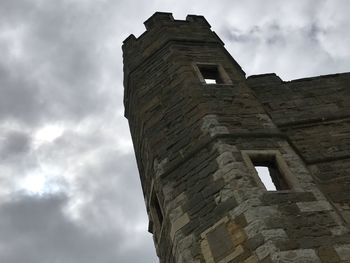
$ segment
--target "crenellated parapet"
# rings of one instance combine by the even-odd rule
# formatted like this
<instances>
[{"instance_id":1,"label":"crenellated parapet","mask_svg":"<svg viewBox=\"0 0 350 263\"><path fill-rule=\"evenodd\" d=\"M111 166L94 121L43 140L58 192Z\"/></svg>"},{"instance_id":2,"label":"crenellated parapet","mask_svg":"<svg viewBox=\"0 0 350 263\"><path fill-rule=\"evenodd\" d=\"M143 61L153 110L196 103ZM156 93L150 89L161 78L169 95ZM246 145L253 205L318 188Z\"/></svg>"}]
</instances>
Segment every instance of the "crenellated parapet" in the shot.
<instances>
[{"instance_id":1,"label":"crenellated parapet","mask_svg":"<svg viewBox=\"0 0 350 263\"><path fill-rule=\"evenodd\" d=\"M146 30L142 35L137 38L133 35L131 35L124 40L123 45L123 50L125 59L130 59L132 62L128 69L131 71L144 60L154 52L160 49L164 45L171 41L201 42L208 43L212 42L224 44L216 34L211 30L211 26L203 16L188 15L185 20L175 20L171 13L157 12L144 22Z\"/></svg>"}]
</instances>

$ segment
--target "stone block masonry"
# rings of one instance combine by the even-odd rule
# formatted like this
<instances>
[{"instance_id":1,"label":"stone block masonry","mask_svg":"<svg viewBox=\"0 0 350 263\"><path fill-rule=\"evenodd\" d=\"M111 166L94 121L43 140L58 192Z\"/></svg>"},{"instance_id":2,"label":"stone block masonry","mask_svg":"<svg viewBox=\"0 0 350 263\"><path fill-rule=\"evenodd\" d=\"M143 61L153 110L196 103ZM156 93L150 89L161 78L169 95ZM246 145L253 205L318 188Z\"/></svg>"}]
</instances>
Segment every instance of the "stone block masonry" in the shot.
<instances>
[{"instance_id":1,"label":"stone block masonry","mask_svg":"<svg viewBox=\"0 0 350 263\"><path fill-rule=\"evenodd\" d=\"M246 78L244 71L225 49L223 43L203 16L190 15L184 20L175 20L170 13L157 12L145 22L146 30L140 37L130 36L124 41L123 48L125 93L124 97L125 115L128 119L149 219L149 231L153 234L156 250L161 263L226 263L243 262L247 263L288 262L350 262L350 73L346 73L284 82L274 74L257 75ZM267 191L254 166L265 166L277 190Z\"/></svg>"}]
</instances>

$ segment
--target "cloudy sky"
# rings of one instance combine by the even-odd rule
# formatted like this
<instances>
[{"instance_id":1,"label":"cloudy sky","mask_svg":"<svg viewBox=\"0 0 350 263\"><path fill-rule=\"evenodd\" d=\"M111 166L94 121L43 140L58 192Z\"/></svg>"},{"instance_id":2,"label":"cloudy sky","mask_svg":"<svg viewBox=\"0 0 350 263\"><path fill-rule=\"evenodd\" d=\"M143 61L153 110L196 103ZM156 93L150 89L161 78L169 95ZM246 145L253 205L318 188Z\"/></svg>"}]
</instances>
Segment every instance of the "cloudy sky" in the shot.
<instances>
[{"instance_id":1,"label":"cloudy sky","mask_svg":"<svg viewBox=\"0 0 350 263\"><path fill-rule=\"evenodd\" d=\"M157 262L153 247L151 235L147 233L147 219L127 123L123 116L122 56L121 49L122 41L130 34L140 35L144 31L143 22L156 11L173 12L176 19L185 19L187 14L203 14L225 43L227 48L243 68L248 75L275 72L285 80L325 74L350 71L350 0L299 0L291 1L269 0L223 0L219 1L157 0L142 1L130 0L0 0L0 261L4 263L102 263L119 262L148 263Z\"/></svg>"}]
</instances>

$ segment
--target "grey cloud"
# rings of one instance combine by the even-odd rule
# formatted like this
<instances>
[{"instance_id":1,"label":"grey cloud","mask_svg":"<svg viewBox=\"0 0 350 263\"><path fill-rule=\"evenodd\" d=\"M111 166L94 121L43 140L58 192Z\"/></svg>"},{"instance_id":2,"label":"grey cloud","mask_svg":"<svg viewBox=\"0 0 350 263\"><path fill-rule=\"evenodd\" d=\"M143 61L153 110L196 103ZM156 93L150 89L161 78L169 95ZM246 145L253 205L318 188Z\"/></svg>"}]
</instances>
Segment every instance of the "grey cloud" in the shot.
<instances>
[{"instance_id":1,"label":"grey cloud","mask_svg":"<svg viewBox=\"0 0 350 263\"><path fill-rule=\"evenodd\" d=\"M155 261L151 239L151 235L147 231L147 221L140 183L133 153L124 154L119 151L117 145L110 144L109 131L105 133L102 128L98 133L96 127L89 127L93 129L89 132L81 133L68 130L53 142L41 145L35 152L37 165L55 165L64 170L73 170L70 176L75 179L68 184L69 178L61 177L52 177L47 187L52 183L69 196L64 198L54 209L61 210L65 207L75 206L76 202L80 200L79 206L74 208L74 213L79 215L79 220L73 221L93 236L83 236L80 238L93 239L100 236L99 242L108 242L102 240L108 240L115 246L112 252L96 246L95 250L96 254L106 253L112 258L123 258L123 262L145 262L148 257L151 263ZM64 254L66 248L56 248L56 242L53 236L49 236L46 242L56 254ZM18 211L30 209L33 204L25 201L34 197L22 196L21 207ZM21 248L21 244L14 241L8 248L14 247ZM32 226L28 226L35 235L39 235L38 230ZM42 220L51 220L49 213L46 217L43 210ZM25 171L25 167L21 168L14 165L15 171ZM28 239L34 239L31 249L35 248L35 236L29 236ZM24 173L18 172L15 180L19 180ZM34 154L30 154L22 159L29 160ZM92 250L82 243L82 249ZM74 235L81 235L76 231L69 231ZM99 262L110 262L106 259L102 258ZM67 235L65 231L60 231L63 236ZM36 166L32 166L27 168L28 171ZM24 220L25 216L21 216L19 220ZM33 198L39 202L41 198ZM41 209L45 210L45 207L37 206ZM85 257L81 256L80 260L85 260ZM80 262L77 255L76 262ZM0 250L0 258L3 256ZM47 198L44 194L43 199ZM12 203L9 203L10 208Z\"/></svg>"},{"instance_id":2,"label":"grey cloud","mask_svg":"<svg viewBox=\"0 0 350 263\"><path fill-rule=\"evenodd\" d=\"M129 257L126 253L130 252L123 247L128 234L121 225L116 229L112 229L103 233L103 235L98 235L66 216L64 212L64 206L67 201L67 197L63 195L40 197L42 198L19 195L10 202L2 204L0 208L0 256L2 262L11 263L26 262L31 263L46 262L69 263L84 262L88 263L103 262L116 262L121 257L127 260L122 262L148 262L144 260L150 256L146 249L144 238L140 237L140 240L133 241L135 245L140 245L139 249L133 252L134 254ZM127 261L132 258L135 261Z\"/></svg>"},{"instance_id":3,"label":"grey cloud","mask_svg":"<svg viewBox=\"0 0 350 263\"><path fill-rule=\"evenodd\" d=\"M145 226L144 231L146 231L146 224L147 220L144 216L146 210L142 198L142 192L137 169L135 169L135 160L132 154L123 155L113 150L102 152L99 160L95 163L87 164L84 168L77 182L77 193L83 195L88 195L87 200L89 200L82 208L80 212L85 216L82 217L91 220L96 223L106 222L107 218L103 215L110 214L110 219L129 226L144 222Z\"/></svg>"},{"instance_id":4,"label":"grey cloud","mask_svg":"<svg viewBox=\"0 0 350 263\"><path fill-rule=\"evenodd\" d=\"M92 8L80 9L81 6L63 1L58 1L53 5L45 1L38 1L31 5L26 1L20 1L16 6L27 5L27 10L17 8L8 1L3 1L1 10L6 10L1 16L0 21L3 25L2 31L12 31L13 37L0 38L0 46L5 47L6 60L2 60L0 66L2 74L0 81L0 88L6 92L7 101L1 101L1 111L3 118L9 117L27 124L45 120L49 118L80 119L103 110L106 105L108 96L99 86L104 67L103 61L110 59L103 54L103 47L100 46L105 36L101 34L104 30L103 25L98 23L98 17L103 18L103 14ZM11 49L16 41L17 41L22 54L16 58L11 57Z\"/></svg>"},{"instance_id":5,"label":"grey cloud","mask_svg":"<svg viewBox=\"0 0 350 263\"><path fill-rule=\"evenodd\" d=\"M5 64L6 61L1 60L0 65L0 88L1 92L0 101L0 119L4 121L11 119L16 119L21 118L29 122L38 117L37 111L42 107L44 103L39 101L38 94L38 87L33 84L26 76L21 76L21 72L14 72L17 71L13 68L10 72L8 69L9 68L15 67L11 64Z\"/></svg>"},{"instance_id":6,"label":"grey cloud","mask_svg":"<svg viewBox=\"0 0 350 263\"><path fill-rule=\"evenodd\" d=\"M2 138L2 142L0 148L0 158L3 160L14 156L18 156L19 154L23 154L29 151L30 150L31 138L26 133L18 131L12 131L5 134L4 134Z\"/></svg>"},{"instance_id":7,"label":"grey cloud","mask_svg":"<svg viewBox=\"0 0 350 263\"><path fill-rule=\"evenodd\" d=\"M30 196L13 192L6 195L2 200L10 200L0 204L0 259L7 263L30 262L104 262L156 262L150 234L146 231L147 223L140 185L132 154L123 154L123 147L116 144L129 134L123 130L116 112L120 110L122 87L121 42L132 30L129 22L118 13L119 2L112 1L88 2L60 1L56 2L19 0L21 1L1 1L0 6L0 47L5 53L0 62L0 120L4 123L15 123L19 132L6 135L6 140L0 142L1 156L11 157L9 161L0 163L2 182L1 190L14 190L24 177L35 174L49 177L46 188L59 187L60 196L48 195ZM36 147L30 138L43 124L59 122L64 126L65 132L53 142L45 142ZM79 218L71 219L70 214L79 214ZM2 37L1 32L11 33ZM125 3L120 6L129 10ZM129 26L128 32L121 32ZM139 25L143 28L141 18ZM84 126L82 131L78 125ZM122 138L112 138L117 135Z\"/></svg>"}]
</instances>

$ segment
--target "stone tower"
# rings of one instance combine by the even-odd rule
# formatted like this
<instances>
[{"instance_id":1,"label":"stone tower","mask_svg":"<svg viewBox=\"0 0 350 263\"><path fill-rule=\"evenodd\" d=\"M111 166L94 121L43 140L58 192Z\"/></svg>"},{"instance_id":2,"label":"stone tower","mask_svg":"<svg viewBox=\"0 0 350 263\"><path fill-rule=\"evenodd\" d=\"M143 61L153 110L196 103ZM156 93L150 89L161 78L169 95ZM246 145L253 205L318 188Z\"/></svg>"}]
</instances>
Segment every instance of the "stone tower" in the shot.
<instances>
[{"instance_id":1,"label":"stone tower","mask_svg":"<svg viewBox=\"0 0 350 263\"><path fill-rule=\"evenodd\" d=\"M174 20L171 14L157 12L144 23L147 30L137 39L132 35L125 40L123 46L124 57L125 115L128 118L149 219L149 231L153 234L156 250L161 263L187 262L208 263L247 262L350 262L350 238L349 234L350 212L350 73L285 82L273 73L246 78L243 70L225 49L222 41L210 28L209 24L203 16L188 15L186 20ZM256 167L264 167L274 189L268 189Z\"/></svg>"}]
</instances>

